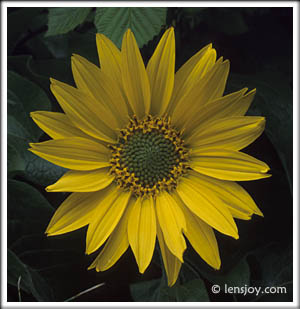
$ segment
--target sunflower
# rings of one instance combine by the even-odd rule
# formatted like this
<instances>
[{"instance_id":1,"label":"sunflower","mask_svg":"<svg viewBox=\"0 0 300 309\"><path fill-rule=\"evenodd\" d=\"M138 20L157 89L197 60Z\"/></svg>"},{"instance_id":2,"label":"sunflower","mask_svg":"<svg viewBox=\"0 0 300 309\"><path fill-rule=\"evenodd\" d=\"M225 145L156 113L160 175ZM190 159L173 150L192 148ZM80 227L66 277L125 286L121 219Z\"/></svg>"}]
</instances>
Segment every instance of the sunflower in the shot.
<instances>
[{"instance_id":1,"label":"sunflower","mask_svg":"<svg viewBox=\"0 0 300 309\"><path fill-rule=\"evenodd\" d=\"M182 264L187 239L204 261L215 269L219 269L221 264L218 247L213 229L237 239L238 233L234 218L249 220L253 214L264 216L251 197L236 181L248 181L268 177L269 167L263 162L239 151L255 140L264 130L265 118L245 115L255 95L255 89L249 92L245 89L223 96L229 69L229 60L216 59L216 53L211 44L207 45L186 62L175 74L175 49L174 28L169 28L162 37L146 67L143 61L133 33L128 29L124 35L120 51L104 34L97 34L96 39L101 69L77 54L72 56L72 69L76 88L51 78L51 90L65 113L41 111L32 112L31 117L52 139L48 141L30 144L30 151L44 159L69 170L55 183L45 189L50 192L72 192L56 211L45 232L50 236L69 232L87 225L86 253L91 254L104 245L101 251L89 268L104 271L113 266L130 245L135 257L140 273L144 273L151 261L157 238L168 281L170 287L176 282Z\"/></svg>"}]
</instances>

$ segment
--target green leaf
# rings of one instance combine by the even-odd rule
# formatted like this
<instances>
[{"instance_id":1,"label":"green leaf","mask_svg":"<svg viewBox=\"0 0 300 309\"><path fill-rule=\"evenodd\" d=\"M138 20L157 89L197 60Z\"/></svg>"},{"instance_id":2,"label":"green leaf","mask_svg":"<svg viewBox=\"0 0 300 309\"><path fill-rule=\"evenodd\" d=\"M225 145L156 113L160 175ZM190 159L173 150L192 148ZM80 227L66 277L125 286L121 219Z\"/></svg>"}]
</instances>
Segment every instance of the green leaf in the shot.
<instances>
[{"instance_id":1,"label":"green leaf","mask_svg":"<svg viewBox=\"0 0 300 309\"><path fill-rule=\"evenodd\" d=\"M22 236L37 233L43 234L51 217L53 214L54 210L47 200L33 187L23 182L9 179L7 187L8 205L7 211L8 219L8 228L10 232L8 234L8 243L9 245Z\"/></svg>"},{"instance_id":2,"label":"green leaf","mask_svg":"<svg viewBox=\"0 0 300 309\"><path fill-rule=\"evenodd\" d=\"M49 185L58 179L66 170L66 169L57 166L45 160L40 158L28 151L29 146L28 142L37 142L43 133L41 129L34 123L30 116L30 111L41 110L50 110L50 102L46 94L35 84L14 72L8 71L8 142L10 151L14 150L17 154L13 158L18 160L27 177L33 182L44 185ZM21 167L10 163L10 171L14 168Z\"/></svg>"},{"instance_id":3,"label":"green leaf","mask_svg":"<svg viewBox=\"0 0 300 309\"><path fill-rule=\"evenodd\" d=\"M14 71L38 85L48 94L48 97L51 97L50 90L50 83L49 76L47 77L39 75L32 69L32 65L34 61L32 56L26 55L22 55L20 56L12 56L8 57L8 70Z\"/></svg>"},{"instance_id":4,"label":"green leaf","mask_svg":"<svg viewBox=\"0 0 300 309\"><path fill-rule=\"evenodd\" d=\"M146 281L133 284L130 285L130 291L134 301L139 302L152 301L156 301L156 294L158 293L160 285L162 280L160 279L155 279L157 280Z\"/></svg>"},{"instance_id":5,"label":"green leaf","mask_svg":"<svg viewBox=\"0 0 300 309\"><path fill-rule=\"evenodd\" d=\"M49 12L48 29L46 36L62 34L66 33L72 30L76 27L84 22L90 12L91 8L83 7L68 7L66 8L49 8Z\"/></svg>"},{"instance_id":6,"label":"green leaf","mask_svg":"<svg viewBox=\"0 0 300 309\"><path fill-rule=\"evenodd\" d=\"M249 254L249 259L254 257L258 266L259 279L253 280L253 286L262 287L285 287L286 291L282 293L279 292L270 294L262 293L259 296L256 300L265 301L292 301L293 297L293 252L292 245L287 246L283 247L277 244L273 243L261 248L257 249Z\"/></svg>"},{"instance_id":7,"label":"green leaf","mask_svg":"<svg viewBox=\"0 0 300 309\"><path fill-rule=\"evenodd\" d=\"M290 281L293 279L293 252L291 247L288 247L283 250L279 245L271 244L263 248L258 249L250 254L254 255L258 261L260 266L261 272L261 280L258 282L263 286L280 286L280 285Z\"/></svg>"},{"instance_id":8,"label":"green leaf","mask_svg":"<svg viewBox=\"0 0 300 309\"><path fill-rule=\"evenodd\" d=\"M13 136L9 134L8 137L8 143L16 149L22 159L25 163L25 177L31 181L35 183L43 186L47 186L53 183L67 171L66 169L59 166L55 165L50 162L39 157L28 151L28 142L24 139L17 137Z\"/></svg>"},{"instance_id":9,"label":"green leaf","mask_svg":"<svg viewBox=\"0 0 300 309\"><path fill-rule=\"evenodd\" d=\"M8 283L16 287L18 286L19 277L21 277L20 286L21 289L26 292L33 295L37 301L53 301L51 288L41 276L36 272L22 262L12 251L8 249L7 264L8 268L7 273L7 277Z\"/></svg>"},{"instance_id":10,"label":"green leaf","mask_svg":"<svg viewBox=\"0 0 300 309\"><path fill-rule=\"evenodd\" d=\"M8 173L10 173L16 171L24 171L25 169L25 163L23 159L16 149L15 147L10 144L8 144L7 147L7 167Z\"/></svg>"},{"instance_id":11,"label":"green leaf","mask_svg":"<svg viewBox=\"0 0 300 309\"><path fill-rule=\"evenodd\" d=\"M184 284L180 285L175 284L173 287L165 287L160 290L160 297L158 301L165 301L188 302L205 302L209 301L209 299L207 291L204 282L200 279L195 279Z\"/></svg>"},{"instance_id":12,"label":"green leaf","mask_svg":"<svg viewBox=\"0 0 300 309\"><path fill-rule=\"evenodd\" d=\"M87 58L90 61L97 65L99 64L98 55L96 45L96 29L93 27L90 31L83 34L82 33L72 32L66 34L53 37L49 37L45 38L45 42L50 50L54 57L58 59L63 58L67 58L70 65L70 59L73 54L78 54L83 57ZM71 67L68 71L71 72Z\"/></svg>"},{"instance_id":13,"label":"green leaf","mask_svg":"<svg viewBox=\"0 0 300 309\"><path fill-rule=\"evenodd\" d=\"M49 110L51 107L50 102L47 96L40 87L16 73L9 70L8 75L8 106L7 108L9 117L8 120L8 132L13 135L29 141L37 141L43 133L30 118L30 112L37 110Z\"/></svg>"},{"instance_id":14,"label":"green leaf","mask_svg":"<svg viewBox=\"0 0 300 309\"><path fill-rule=\"evenodd\" d=\"M219 285L222 290L225 288L225 283L227 286L234 287L241 287L247 285L249 286L250 282L250 271L248 263L244 257L243 259L241 259L239 263L228 272L226 273L221 273L217 274L211 273L202 273L204 277L212 283L215 284Z\"/></svg>"},{"instance_id":15,"label":"green leaf","mask_svg":"<svg viewBox=\"0 0 300 309\"><path fill-rule=\"evenodd\" d=\"M192 302L197 301L202 302L209 301L208 294L204 282L200 279L196 279L180 285L181 284L176 283L173 287L169 287L164 284L164 280L157 279L155 280L147 281L134 284L133 283L130 287L131 294L134 300L135 301L146 302L144 301L155 302L166 302L164 301L181 302L185 301Z\"/></svg>"},{"instance_id":16,"label":"green leaf","mask_svg":"<svg viewBox=\"0 0 300 309\"><path fill-rule=\"evenodd\" d=\"M20 220L24 228L22 235L27 234L27 229L31 235L31 233L39 231L40 232L44 232L46 226L54 211L52 207L42 194L29 184L19 181L9 179L7 188L8 202L8 220ZM33 227L32 225L33 221L35 223Z\"/></svg>"},{"instance_id":17,"label":"green leaf","mask_svg":"<svg viewBox=\"0 0 300 309\"><path fill-rule=\"evenodd\" d=\"M120 48L124 32L129 28L133 31L139 47L141 47L151 40L154 36L158 34L162 28L166 23L167 8L142 7L120 8L115 7L109 8L101 8L97 7L94 23L99 33L102 33L108 37Z\"/></svg>"}]
</instances>

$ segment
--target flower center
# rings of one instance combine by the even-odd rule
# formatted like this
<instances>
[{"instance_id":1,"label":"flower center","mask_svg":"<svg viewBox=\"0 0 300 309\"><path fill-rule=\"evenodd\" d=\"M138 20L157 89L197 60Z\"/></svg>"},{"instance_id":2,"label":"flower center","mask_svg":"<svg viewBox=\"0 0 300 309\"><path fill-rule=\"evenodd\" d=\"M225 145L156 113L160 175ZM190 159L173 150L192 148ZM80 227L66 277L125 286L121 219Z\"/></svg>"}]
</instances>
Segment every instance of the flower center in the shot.
<instances>
[{"instance_id":1,"label":"flower center","mask_svg":"<svg viewBox=\"0 0 300 309\"><path fill-rule=\"evenodd\" d=\"M112 151L112 156L110 161L111 167L110 171L115 177L117 184L122 188L128 188L137 195L149 194L154 195L163 190L171 190L176 187L178 177L185 173L188 167L187 157L188 153L181 136L182 135L170 126L170 120L166 118L148 116L139 122L135 116L130 121L127 127L121 130L120 133L118 144L110 147Z\"/></svg>"}]
</instances>

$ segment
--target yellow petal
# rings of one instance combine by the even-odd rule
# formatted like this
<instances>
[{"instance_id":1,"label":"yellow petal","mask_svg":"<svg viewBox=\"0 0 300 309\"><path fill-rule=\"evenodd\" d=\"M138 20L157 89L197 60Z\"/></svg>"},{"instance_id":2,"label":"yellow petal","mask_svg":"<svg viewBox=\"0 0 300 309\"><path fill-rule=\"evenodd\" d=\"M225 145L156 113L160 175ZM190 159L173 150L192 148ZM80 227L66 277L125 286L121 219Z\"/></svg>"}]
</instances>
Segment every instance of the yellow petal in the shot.
<instances>
[{"instance_id":1,"label":"yellow petal","mask_svg":"<svg viewBox=\"0 0 300 309\"><path fill-rule=\"evenodd\" d=\"M229 94L223 97L220 97L207 103L201 110L198 114L194 115L194 116L190 121L192 122L190 126L190 135L196 129L197 131L200 127L204 128L208 126L211 121L218 119L235 116L237 110L242 110L241 106L245 100L241 100L245 97L242 96L247 92L247 88L243 88L242 90Z\"/></svg>"},{"instance_id":2,"label":"yellow petal","mask_svg":"<svg viewBox=\"0 0 300 309\"><path fill-rule=\"evenodd\" d=\"M201 256L201 258L205 261L211 266L216 269L220 269L221 262L219 254L218 246L213 229L207 224L203 221L197 216L192 213L182 202L180 203L178 202L183 212L187 222L188 222L186 231L184 233L197 253Z\"/></svg>"},{"instance_id":3,"label":"yellow petal","mask_svg":"<svg viewBox=\"0 0 300 309\"><path fill-rule=\"evenodd\" d=\"M220 58L209 72L193 86L193 88L183 96L176 106L173 114L172 115L172 120L175 126L179 129L185 129L188 133L193 127L193 123L191 120L194 116L201 112L206 104L210 101L222 96L226 83L229 70L229 61L227 60L223 62L223 58Z\"/></svg>"},{"instance_id":4,"label":"yellow petal","mask_svg":"<svg viewBox=\"0 0 300 309\"><path fill-rule=\"evenodd\" d=\"M269 177L271 176L265 173L270 169L267 164L253 157L241 152L229 150L215 149L204 150L197 147L192 153L190 164L191 168L198 172L218 179L234 181L241 181L254 180Z\"/></svg>"},{"instance_id":5,"label":"yellow petal","mask_svg":"<svg viewBox=\"0 0 300 309\"><path fill-rule=\"evenodd\" d=\"M244 116L253 100L256 93L256 88L246 94L247 88L244 88L239 91L229 94L225 96L212 101L207 104L205 108L201 114L196 116L195 124L201 125L205 126L207 122L214 121L212 120L219 119L228 117L239 116Z\"/></svg>"},{"instance_id":6,"label":"yellow petal","mask_svg":"<svg viewBox=\"0 0 300 309\"><path fill-rule=\"evenodd\" d=\"M239 150L249 145L261 135L265 127L265 117L243 116L238 116L236 117L231 117L222 119L218 119L210 123L205 127L201 126L189 137L186 140L192 149L207 149L205 150L216 148L234 150Z\"/></svg>"},{"instance_id":7,"label":"yellow petal","mask_svg":"<svg viewBox=\"0 0 300 309\"><path fill-rule=\"evenodd\" d=\"M256 93L256 89L254 89L250 91L245 95L243 95L243 96L238 103L233 106L231 110L228 110L232 116L241 116L245 115L249 108L254 98Z\"/></svg>"},{"instance_id":8,"label":"yellow petal","mask_svg":"<svg viewBox=\"0 0 300 309\"><path fill-rule=\"evenodd\" d=\"M104 271L108 269L114 265L128 248L129 244L127 233L128 219L131 208L134 203L134 199L131 199L126 210L125 210L123 215L118 224L107 241L104 247L94 261L89 267L88 269L96 268L96 271Z\"/></svg>"},{"instance_id":9,"label":"yellow petal","mask_svg":"<svg viewBox=\"0 0 300 309\"><path fill-rule=\"evenodd\" d=\"M82 227L88 224L92 221L94 217L94 213L97 207L106 196L106 195L110 193L111 188L107 188L98 192L88 193L72 193L59 207L56 211L49 224L47 228L46 233L50 236L57 235L73 231Z\"/></svg>"},{"instance_id":10,"label":"yellow petal","mask_svg":"<svg viewBox=\"0 0 300 309\"><path fill-rule=\"evenodd\" d=\"M148 197L138 198L131 211L128 223L128 234L129 242L136 259L139 269L140 273L144 273L146 269L151 261L153 254L156 238L156 220L155 213L154 204L152 196Z\"/></svg>"},{"instance_id":11,"label":"yellow petal","mask_svg":"<svg viewBox=\"0 0 300 309\"><path fill-rule=\"evenodd\" d=\"M233 214L237 215L241 219L249 219L253 213L258 215L263 216L262 212L259 209L251 197L241 186L234 182L230 181L220 180L191 171L189 176L194 182L206 187L212 191L214 195L218 196L226 205Z\"/></svg>"},{"instance_id":12,"label":"yellow petal","mask_svg":"<svg viewBox=\"0 0 300 309\"><path fill-rule=\"evenodd\" d=\"M31 112L30 115L37 125L47 134L54 139L59 139L69 137L88 137L86 134L76 127L74 125L68 118L65 114L61 113L45 111L38 111L34 112Z\"/></svg>"},{"instance_id":13,"label":"yellow petal","mask_svg":"<svg viewBox=\"0 0 300 309\"><path fill-rule=\"evenodd\" d=\"M93 221L89 225L87 233L86 242L87 246L86 253L89 254L97 250L106 240L110 235L118 223L127 205L131 195L131 192L127 192L117 189L106 197L101 203L97 209L94 216Z\"/></svg>"},{"instance_id":14,"label":"yellow petal","mask_svg":"<svg viewBox=\"0 0 300 309\"><path fill-rule=\"evenodd\" d=\"M215 62L216 58L216 51L210 47L212 47L211 43L203 48L186 62L176 73L175 78L174 85L174 89L168 109L168 113L172 113L174 109L177 104L185 94L189 92L195 84L197 82L204 77L204 76L211 68Z\"/></svg>"},{"instance_id":15,"label":"yellow petal","mask_svg":"<svg viewBox=\"0 0 300 309\"><path fill-rule=\"evenodd\" d=\"M168 192L164 191L157 196L156 201L156 210L157 216L161 229L163 233L164 239L170 251L183 263L183 253L186 248L186 243L182 233L183 230L186 230L186 222L183 214L180 208L177 203Z\"/></svg>"},{"instance_id":16,"label":"yellow petal","mask_svg":"<svg viewBox=\"0 0 300 309\"><path fill-rule=\"evenodd\" d=\"M175 64L175 45L174 30L172 27L165 32L160 41L148 63L147 68L147 73L149 78L151 93L151 104L150 113L153 115L162 115L165 111L167 107L171 97L173 89L174 84Z\"/></svg>"},{"instance_id":17,"label":"yellow petal","mask_svg":"<svg viewBox=\"0 0 300 309\"><path fill-rule=\"evenodd\" d=\"M184 203L192 212L209 225L217 230L222 233L233 237L237 239L238 235L237 228L231 214L222 200L215 196L212 191L192 180L189 175L181 179L181 180L177 187L177 192L181 199Z\"/></svg>"},{"instance_id":18,"label":"yellow petal","mask_svg":"<svg viewBox=\"0 0 300 309\"><path fill-rule=\"evenodd\" d=\"M180 261L176 256L172 254L165 242L160 228L158 222L157 223L157 235L161 252L162 257L168 280L168 286L173 286L177 280L181 267L182 263Z\"/></svg>"},{"instance_id":19,"label":"yellow petal","mask_svg":"<svg viewBox=\"0 0 300 309\"><path fill-rule=\"evenodd\" d=\"M73 54L72 59L72 69L75 82L77 86L80 90L84 91L91 96L97 101L105 108L110 109L112 114L115 115L119 128L123 128L127 124L128 120L128 112L126 104L124 101L118 84L102 71L95 65L88 61L84 58L78 55Z\"/></svg>"},{"instance_id":20,"label":"yellow petal","mask_svg":"<svg viewBox=\"0 0 300 309\"><path fill-rule=\"evenodd\" d=\"M114 130L119 126L115 118L111 113L109 109L103 106L93 99L82 92L66 84L51 79L52 83L50 87L57 100L68 117L75 125L87 134L93 137L107 142L114 143L116 142L117 136Z\"/></svg>"},{"instance_id":21,"label":"yellow petal","mask_svg":"<svg viewBox=\"0 0 300 309\"><path fill-rule=\"evenodd\" d=\"M117 83L118 83L120 87L122 85L121 78L121 54L120 50L116 47L114 43L104 35L100 33L96 34L96 39L97 47L101 69L104 73L110 77L113 81Z\"/></svg>"},{"instance_id":22,"label":"yellow petal","mask_svg":"<svg viewBox=\"0 0 300 309\"><path fill-rule=\"evenodd\" d=\"M102 169L98 169L90 171L75 171L71 170L67 172L55 183L47 187L45 191L52 192L92 192L104 189L106 187L111 184L115 177L109 174L109 168L104 168Z\"/></svg>"},{"instance_id":23,"label":"yellow petal","mask_svg":"<svg viewBox=\"0 0 300 309\"><path fill-rule=\"evenodd\" d=\"M137 44L133 34L129 28L124 35L122 43L122 50L121 54L122 64L121 68L122 78L124 89L128 99L130 105L132 109L139 119L143 118L147 114L149 113L150 107L150 87L147 73Z\"/></svg>"},{"instance_id":24,"label":"yellow petal","mask_svg":"<svg viewBox=\"0 0 300 309\"><path fill-rule=\"evenodd\" d=\"M94 141L79 137L71 137L71 138L52 140L39 143L30 143L31 148L30 151L43 158L57 165L70 169L86 171L100 168L110 166L109 159L110 151L103 145Z\"/></svg>"}]
</instances>

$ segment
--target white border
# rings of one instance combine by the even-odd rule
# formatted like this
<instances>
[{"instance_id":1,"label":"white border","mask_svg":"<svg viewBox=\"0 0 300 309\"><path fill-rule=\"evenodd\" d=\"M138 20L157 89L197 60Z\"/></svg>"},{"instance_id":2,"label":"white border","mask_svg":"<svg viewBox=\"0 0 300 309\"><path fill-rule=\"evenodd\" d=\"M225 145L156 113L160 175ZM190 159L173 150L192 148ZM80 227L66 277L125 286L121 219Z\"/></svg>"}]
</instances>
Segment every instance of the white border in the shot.
<instances>
[{"instance_id":1,"label":"white border","mask_svg":"<svg viewBox=\"0 0 300 309\"><path fill-rule=\"evenodd\" d=\"M1 126L1 166L2 170L1 177L2 206L1 221L1 243L2 247L1 272L1 305L5 308L16 308L20 307L29 308L43 307L44 308L75 308L79 307L86 308L95 308L142 307L146 308L161 307L216 307L244 307L299 308L299 208L299 167L298 163L299 155L299 89L299 63L298 59L299 51L299 3L296 1L231 1L224 2L212 1L168 1L164 2L160 1L125 1L99 1L95 2L91 1L83 1L79 2L63 1L56 2L52 1L1 1L1 36L2 50L1 65L2 69L1 73L2 77L1 88L2 101L1 108L2 119ZM263 303L233 302L195 303L191 302L179 303L151 303L131 302L127 303L119 302L74 302L70 303L58 302L44 303L28 302L24 303L14 302L7 302L7 236L7 210L6 208L7 200L7 110L6 106L7 96L7 7L32 7L110 7L114 6L119 7L228 7L294 7L293 17L294 21L293 25L294 31L293 38L294 42L293 51L293 66L294 70L293 77L293 148L293 168L294 172L293 177L293 209L294 213L293 218L293 251L294 283L293 290L294 302L267 302ZM284 205L282 205L284 211Z\"/></svg>"}]
</instances>

